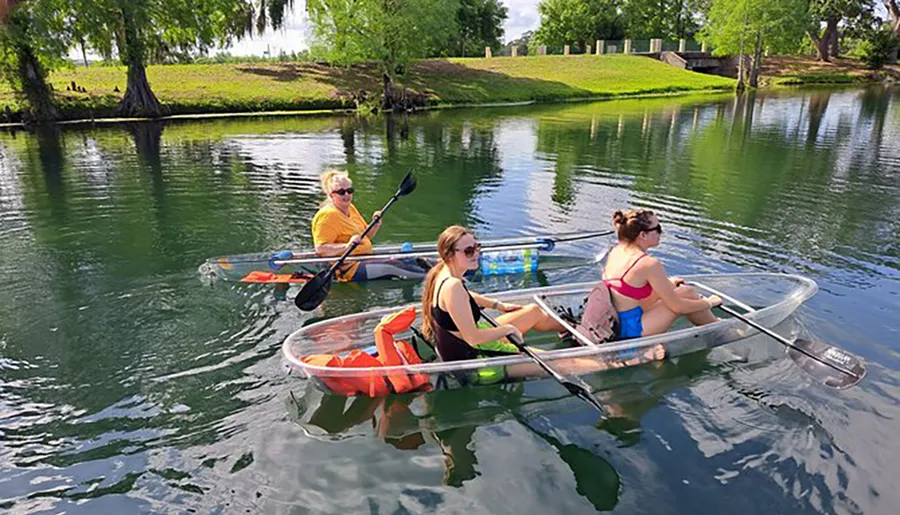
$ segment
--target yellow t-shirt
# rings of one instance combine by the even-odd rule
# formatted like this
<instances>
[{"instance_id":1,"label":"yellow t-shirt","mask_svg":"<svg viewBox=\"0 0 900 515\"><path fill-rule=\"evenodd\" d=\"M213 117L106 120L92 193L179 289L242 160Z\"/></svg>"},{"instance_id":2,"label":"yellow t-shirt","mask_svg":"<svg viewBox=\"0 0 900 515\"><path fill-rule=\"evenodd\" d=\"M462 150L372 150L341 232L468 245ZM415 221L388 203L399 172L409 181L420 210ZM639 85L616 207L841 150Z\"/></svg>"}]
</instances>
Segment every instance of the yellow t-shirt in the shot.
<instances>
[{"instance_id":1,"label":"yellow t-shirt","mask_svg":"<svg viewBox=\"0 0 900 515\"><path fill-rule=\"evenodd\" d=\"M327 204L317 212L312 221L312 233L314 245L339 243L344 244L348 242L353 235L362 234L368 224L353 204L350 205L349 217L331 204ZM335 272L338 281L345 282L350 280L356 272L360 263L347 263ZM369 238L365 237L353 251L353 255L372 253L372 244Z\"/></svg>"}]
</instances>

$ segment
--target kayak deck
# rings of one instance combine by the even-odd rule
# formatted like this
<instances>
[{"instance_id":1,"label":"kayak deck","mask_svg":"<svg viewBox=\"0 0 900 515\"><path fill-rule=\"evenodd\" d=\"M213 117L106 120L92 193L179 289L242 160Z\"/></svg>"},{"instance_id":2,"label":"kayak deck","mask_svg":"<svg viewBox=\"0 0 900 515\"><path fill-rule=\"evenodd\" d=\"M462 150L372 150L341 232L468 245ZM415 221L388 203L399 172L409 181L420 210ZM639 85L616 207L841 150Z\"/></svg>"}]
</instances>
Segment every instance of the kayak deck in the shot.
<instances>
[{"instance_id":1,"label":"kayak deck","mask_svg":"<svg viewBox=\"0 0 900 515\"><path fill-rule=\"evenodd\" d=\"M447 376L492 367L531 363L527 356L517 355L451 362L436 362L377 368L342 368L315 366L303 362L301 357L316 354L342 354L371 347L374 341L373 330L383 316L399 311L401 307L380 309L317 322L296 331L285 340L282 349L286 364L306 377L331 378L397 374L427 374L433 386L446 382ZM683 276L686 280L696 282L721 293L726 304L736 306L742 311L750 309L747 317L768 328L773 327L784 320L817 291L816 282L799 275L759 273L741 273ZM592 358L609 364L622 362L623 355L634 356L660 344L664 346L668 358L719 346L751 336L758 332L736 319L724 319L715 323L697 327L691 326L676 328L664 334L608 343L598 346L574 346L542 352L541 357L551 365L557 360L572 358ZM542 295L554 305L577 309L595 283L591 282L496 293L491 296L507 302L531 303L534 295ZM531 333L525 335L528 345L560 344L556 333ZM395 335L397 340L409 340L413 334L409 331ZM418 327L421 321L418 317L413 327Z\"/></svg>"}]
</instances>

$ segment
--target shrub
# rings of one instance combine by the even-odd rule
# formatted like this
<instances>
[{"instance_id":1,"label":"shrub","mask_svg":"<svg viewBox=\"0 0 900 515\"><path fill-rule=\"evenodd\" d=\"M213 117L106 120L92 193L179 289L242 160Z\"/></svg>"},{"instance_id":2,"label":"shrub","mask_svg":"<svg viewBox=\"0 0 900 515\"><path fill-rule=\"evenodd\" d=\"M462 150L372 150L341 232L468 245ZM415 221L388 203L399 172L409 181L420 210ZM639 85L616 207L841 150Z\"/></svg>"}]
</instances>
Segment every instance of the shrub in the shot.
<instances>
[{"instance_id":1,"label":"shrub","mask_svg":"<svg viewBox=\"0 0 900 515\"><path fill-rule=\"evenodd\" d=\"M864 39L858 42L854 50L858 57L863 61L867 68L875 70L883 67L890 57L895 46L899 43L890 30L883 27L882 29L874 30Z\"/></svg>"}]
</instances>

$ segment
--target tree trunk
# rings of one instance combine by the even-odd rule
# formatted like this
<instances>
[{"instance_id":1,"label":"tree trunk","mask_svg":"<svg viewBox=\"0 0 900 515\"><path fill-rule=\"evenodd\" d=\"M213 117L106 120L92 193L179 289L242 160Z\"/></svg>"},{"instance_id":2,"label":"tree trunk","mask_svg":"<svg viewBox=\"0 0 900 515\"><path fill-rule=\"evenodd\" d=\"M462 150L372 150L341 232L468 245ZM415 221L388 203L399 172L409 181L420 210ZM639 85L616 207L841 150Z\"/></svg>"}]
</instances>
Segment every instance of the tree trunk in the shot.
<instances>
[{"instance_id":1,"label":"tree trunk","mask_svg":"<svg viewBox=\"0 0 900 515\"><path fill-rule=\"evenodd\" d=\"M8 14L15 6L18 2L18 0L0 0L0 26L2 26L5 22Z\"/></svg>"},{"instance_id":2,"label":"tree trunk","mask_svg":"<svg viewBox=\"0 0 900 515\"><path fill-rule=\"evenodd\" d=\"M86 43L84 38L82 37L79 42L83 60L84 65L86 68L89 67L89 63L86 54Z\"/></svg>"},{"instance_id":3,"label":"tree trunk","mask_svg":"<svg viewBox=\"0 0 900 515\"><path fill-rule=\"evenodd\" d=\"M116 115L128 117L149 117L154 118L162 115L162 107L152 90L147 79L143 62L133 62L128 65L126 92L116 111Z\"/></svg>"},{"instance_id":4,"label":"tree trunk","mask_svg":"<svg viewBox=\"0 0 900 515\"><path fill-rule=\"evenodd\" d=\"M829 43L830 47L830 53L831 57L836 58L840 58L840 31L836 28L831 34Z\"/></svg>"},{"instance_id":5,"label":"tree trunk","mask_svg":"<svg viewBox=\"0 0 900 515\"><path fill-rule=\"evenodd\" d=\"M896 0L882 0L889 15L891 23L892 34L894 38L895 45L887 61L888 64L896 64L898 60L898 52L900 52L900 6Z\"/></svg>"},{"instance_id":6,"label":"tree trunk","mask_svg":"<svg viewBox=\"0 0 900 515\"><path fill-rule=\"evenodd\" d=\"M816 49L818 61L826 62L830 62L830 52L832 44L832 38L836 36L838 19L833 18L826 19L826 28L820 36L818 29L808 31L808 34Z\"/></svg>"},{"instance_id":7,"label":"tree trunk","mask_svg":"<svg viewBox=\"0 0 900 515\"><path fill-rule=\"evenodd\" d=\"M20 42L15 47L18 64L17 71L23 94L27 100L29 107L29 111L26 115L25 122L47 122L57 120L59 116L50 88L45 79L46 72L41 64L34 54L33 49L25 43Z\"/></svg>"},{"instance_id":8,"label":"tree trunk","mask_svg":"<svg viewBox=\"0 0 900 515\"><path fill-rule=\"evenodd\" d=\"M745 88L744 77L744 37L742 31L739 46L739 51L737 73L737 80L736 89L738 93L742 92Z\"/></svg>"},{"instance_id":9,"label":"tree trunk","mask_svg":"<svg viewBox=\"0 0 900 515\"><path fill-rule=\"evenodd\" d=\"M383 108L384 111L389 112L393 109L394 105L394 95L392 87L393 82L391 77L388 73L384 72L383 75L383 90L384 95Z\"/></svg>"},{"instance_id":10,"label":"tree trunk","mask_svg":"<svg viewBox=\"0 0 900 515\"><path fill-rule=\"evenodd\" d=\"M122 9L123 19L123 36L118 42L125 47L119 49L124 63L128 66L126 91L122 100L116 110L116 115L130 117L159 117L162 113L162 108L151 88L147 79L144 63L144 44L141 38L141 28L137 26L134 14L127 7Z\"/></svg>"},{"instance_id":11,"label":"tree trunk","mask_svg":"<svg viewBox=\"0 0 900 515\"><path fill-rule=\"evenodd\" d=\"M756 42L752 59L752 63L749 80L749 86L752 88L758 88L758 80L762 56L762 32L757 32Z\"/></svg>"}]
</instances>

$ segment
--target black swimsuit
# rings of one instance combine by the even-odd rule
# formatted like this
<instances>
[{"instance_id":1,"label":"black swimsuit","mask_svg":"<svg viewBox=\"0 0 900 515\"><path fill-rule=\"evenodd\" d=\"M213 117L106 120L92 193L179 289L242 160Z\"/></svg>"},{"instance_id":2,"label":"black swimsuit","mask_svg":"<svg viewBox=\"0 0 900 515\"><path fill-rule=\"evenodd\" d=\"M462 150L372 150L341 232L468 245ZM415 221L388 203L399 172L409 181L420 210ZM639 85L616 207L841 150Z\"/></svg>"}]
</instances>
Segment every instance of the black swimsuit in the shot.
<instances>
[{"instance_id":1,"label":"black swimsuit","mask_svg":"<svg viewBox=\"0 0 900 515\"><path fill-rule=\"evenodd\" d=\"M474 359L479 358L479 352L463 340L449 331L459 331L457 326L448 312L440 308L439 301L432 305L431 312L432 318L435 324L433 328L436 348L442 360L451 361ZM481 317L481 310L463 283L469 298L469 302L474 321L477 323ZM440 290L449 277L446 277L438 287L434 299L439 299Z\"/></svg>"}]
</instances>

